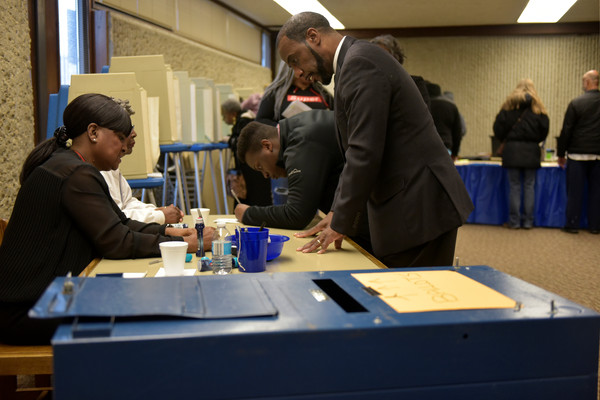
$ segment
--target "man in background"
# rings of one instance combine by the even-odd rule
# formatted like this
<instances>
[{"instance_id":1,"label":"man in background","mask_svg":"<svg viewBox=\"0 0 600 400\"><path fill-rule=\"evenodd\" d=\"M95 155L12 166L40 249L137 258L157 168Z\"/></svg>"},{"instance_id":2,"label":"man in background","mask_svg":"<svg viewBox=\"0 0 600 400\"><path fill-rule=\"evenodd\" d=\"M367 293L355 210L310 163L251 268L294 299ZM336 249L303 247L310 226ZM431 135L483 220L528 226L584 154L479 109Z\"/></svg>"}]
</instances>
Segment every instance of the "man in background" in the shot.
<instances>
[{"instance_id":1,"label":"man in background","mask_svg":"<svg viewBox=\"0 0 600 400\"><path fill-rule=\"evenodd\" d=\"M380 35L370 40L370 42L378 45L388 52L402 65L404 65L404 61L406 57L403 50L397 40L391 34L383 34L385 35ZM429 109L431 105L429 93L428 93L425 79L421 76L411 75L411 76Z\"/></svg>"},{"instance_id":2,"label":"man in background","mask_svg":"<svg viewBox=\"0 0 600 400\"><path fill-rule=\"evenodd\" d=\"M431 112L436 129L453 160L457 160L462 138L462 128L460 116L457 106L452 102L442 95L441 87L437 84L431 82L427 82L427 89L430 97L431 105Z\"/></svg>"},{"instance_id":3,"label":"man in background","mask_svg":"<svg viewBox=\"0 0 600 400\"><path fill-rule=\"evenodd\" d=\"M572 100L567 109L558 143L557 155L559 164L562 168L566 167L567 185L566 221L563 231L570 233L577 233L580 226L581 211L584 199L584 188L587 181L588 189L588 227L590 232L594 234L600 234L600 106L599 73L595 70L590 70L583 75L582 84L584 94Z\"/></svg>"}]
</instances>

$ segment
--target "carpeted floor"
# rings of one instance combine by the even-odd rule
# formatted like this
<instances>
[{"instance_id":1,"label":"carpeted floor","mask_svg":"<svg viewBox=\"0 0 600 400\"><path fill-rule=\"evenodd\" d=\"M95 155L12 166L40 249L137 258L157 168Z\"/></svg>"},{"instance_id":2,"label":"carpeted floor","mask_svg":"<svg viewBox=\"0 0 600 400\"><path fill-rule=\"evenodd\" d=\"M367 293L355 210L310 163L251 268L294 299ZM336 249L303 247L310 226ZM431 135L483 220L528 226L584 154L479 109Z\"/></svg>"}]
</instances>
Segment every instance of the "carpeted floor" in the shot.
<instances>
[{"instance_id":1,"label":"carpeted floor","mask_svg":"<svg viewBox=\"0 0 600 400\"><path fill-rule=\"evenodd\" d=\"M600 235L593 235L583 230L576 234L564 233L560 229L544 228L534 228L530 230L515 230L497 226L468 224L459 229L455 254L459 259L460 265L487 265L564 297L575 302L600 312Z\"/></svg>"},{"instance_id":2,"label":"carpeted floor","mask_svg":"<svg viewBox=\"0 0 600 400\"><path fill-rule=\"evenodd\" d=\"M459 228L455 256L459 257L459 265L487 265L540 287L594 310L600 313L600 235L594 235L582 230L577 234L564 233L560 229L544 228L534 228L530 230L514 230L499 226L467 224ZM600 399L600 383L597 397Z\"/></svg>"}]
</instances>

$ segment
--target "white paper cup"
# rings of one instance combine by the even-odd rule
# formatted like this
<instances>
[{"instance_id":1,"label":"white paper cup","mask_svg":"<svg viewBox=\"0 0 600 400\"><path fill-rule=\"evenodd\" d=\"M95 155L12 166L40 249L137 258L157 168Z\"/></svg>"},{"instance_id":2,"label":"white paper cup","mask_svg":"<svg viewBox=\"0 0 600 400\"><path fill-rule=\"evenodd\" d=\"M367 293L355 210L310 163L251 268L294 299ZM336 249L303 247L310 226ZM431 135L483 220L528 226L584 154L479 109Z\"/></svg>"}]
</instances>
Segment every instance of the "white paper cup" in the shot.
<instances>
[{"instance_id":1,"label":"white paper cup","mask_svg":"<svg viewBox=\"0 0 600 400\"><path fill-rule=\"evenodd\" d=\"M209 223L208 222L208 218L210 214L210 209L208 208L193 208L189 211L194 221L199 217L203 218L205 224Z\"/></svg>"},{"instance_id":2,"label":"white paper cup","mask_svg":"<svg viewBox=\"0 0 600 400\"><path fill-rule=\"evenodd\" d=\"M185 260L188 247L187 243L183 241L167 241L159 244L165 275L166 276L183 276L184 272Z\"/></svg>"},{"instance_id":3,"label":"white paper cup","mask_svg":"<svg viewBox=\"0 0 600 400\"><path fill-rule=\"evenodd\" d=\"M208 223L208 218L210 214L210 209L208 208L199 208L201 214L206 226Z\"/></svg>"}]
</instances>

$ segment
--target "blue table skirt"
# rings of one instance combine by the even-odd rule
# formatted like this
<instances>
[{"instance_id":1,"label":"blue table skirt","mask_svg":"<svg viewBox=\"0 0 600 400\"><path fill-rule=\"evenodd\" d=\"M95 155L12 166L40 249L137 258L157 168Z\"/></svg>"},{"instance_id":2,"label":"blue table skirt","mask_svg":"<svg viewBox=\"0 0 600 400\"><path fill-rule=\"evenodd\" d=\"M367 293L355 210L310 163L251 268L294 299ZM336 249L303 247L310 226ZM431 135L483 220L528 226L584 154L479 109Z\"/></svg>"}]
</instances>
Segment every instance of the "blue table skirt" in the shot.
<instances>
[{"instance_id":1,"label":"blue table skirt","mask_svg":"<svg viewBox=\"0 0 600 400\"><path fill-rule=\"evenodd\" d=\"M508 221L509 213L509 185L506 170L497 164L469 164L467 165L457 165L456 167L466 186L475 207L467 221L469 223L500 225ZM564 169L557 167L543 167L537 170L535 189L535 212L534 225L545 227L563 227L565 223L566 195L566 174ZM586 206L584 203L581 227L587 227Z\"/></svg>"}]
</instances>

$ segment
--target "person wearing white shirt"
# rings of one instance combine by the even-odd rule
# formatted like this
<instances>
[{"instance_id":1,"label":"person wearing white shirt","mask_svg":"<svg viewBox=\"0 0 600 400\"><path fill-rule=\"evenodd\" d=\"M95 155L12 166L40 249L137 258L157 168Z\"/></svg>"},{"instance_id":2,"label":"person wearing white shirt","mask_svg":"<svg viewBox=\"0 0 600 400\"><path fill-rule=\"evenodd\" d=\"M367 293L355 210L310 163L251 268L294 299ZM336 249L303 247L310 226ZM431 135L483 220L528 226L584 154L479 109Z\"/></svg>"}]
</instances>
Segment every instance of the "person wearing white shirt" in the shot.
<instances>
[{"instance_id":1,"label":"person wearing white shirt","mask_svg":"<svg viewBox=\"0 0 600 400\"><path fill-rule=\"evenodd\" d=\"M151 203L145 203L133 196L131 188L123 176L119 169L116 170L100 171L106 181L112 198L119 207L128 218L148 223L155 222L160 224L181 222L183 215L182 211L173 205L165 207L158 207Z\"/></svg>"},{"instance_id":2,"label":"person wearing white shirt","mask_svg":"<svg viewBox=\"0 0 600 400\"><path fill-rule=\"evenodd\" d=\"M144 203L133 196L131 188L119 170L102 171L101 172L107 184L112 198L119 207L128 218L148 223L155 222L160 224L171 223L180 223L183 219L184 213L178 208L172 204L168 206L159 208L155 205L150 203ZM127 151L122 155L125 156L132 153L135 142L136 133L133 129L128 139Z\"/></svg>"}]
</instances>

